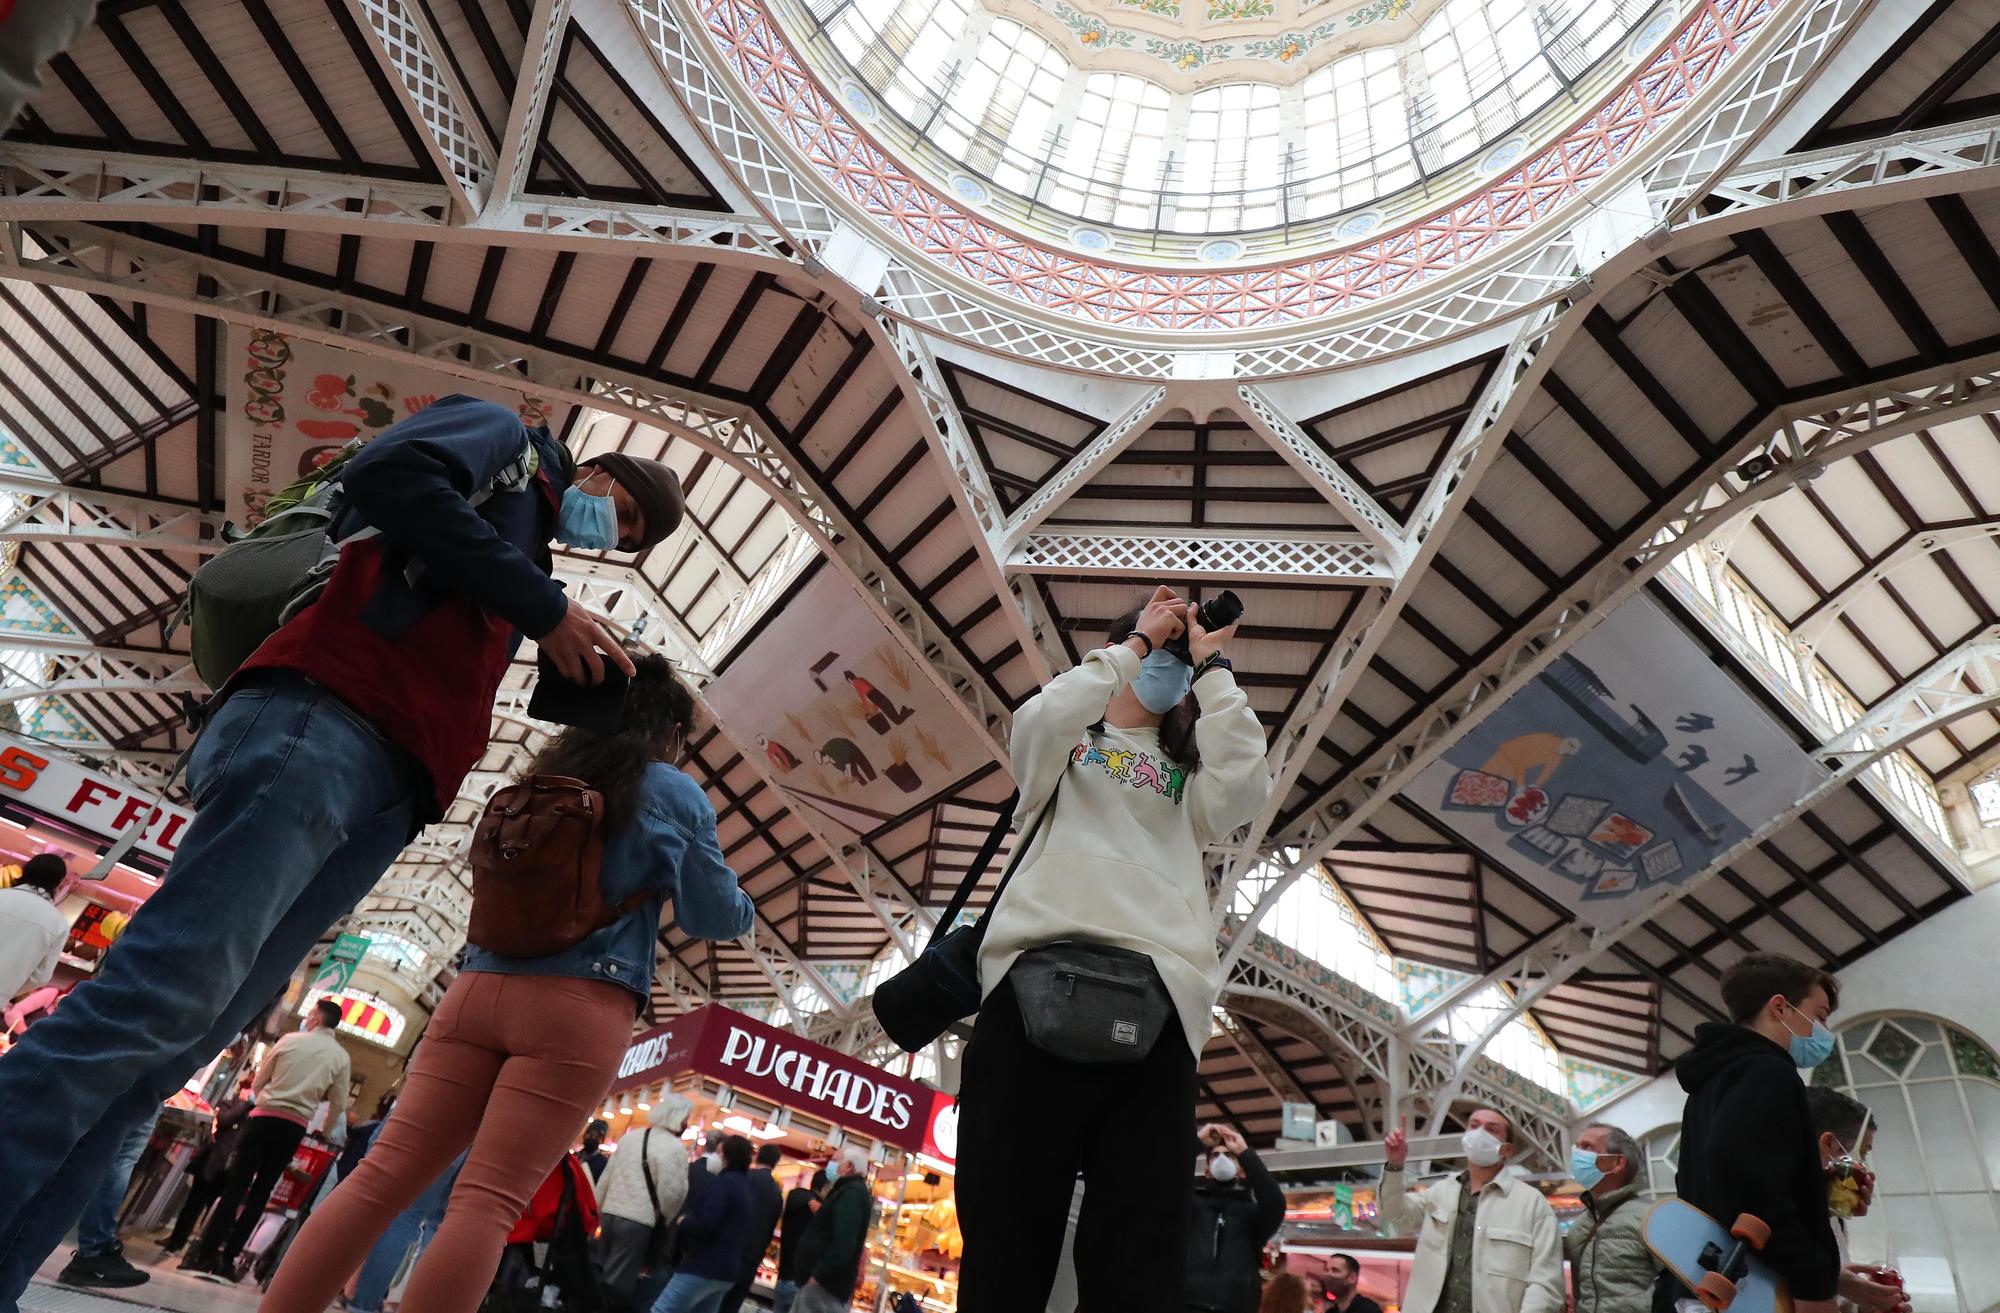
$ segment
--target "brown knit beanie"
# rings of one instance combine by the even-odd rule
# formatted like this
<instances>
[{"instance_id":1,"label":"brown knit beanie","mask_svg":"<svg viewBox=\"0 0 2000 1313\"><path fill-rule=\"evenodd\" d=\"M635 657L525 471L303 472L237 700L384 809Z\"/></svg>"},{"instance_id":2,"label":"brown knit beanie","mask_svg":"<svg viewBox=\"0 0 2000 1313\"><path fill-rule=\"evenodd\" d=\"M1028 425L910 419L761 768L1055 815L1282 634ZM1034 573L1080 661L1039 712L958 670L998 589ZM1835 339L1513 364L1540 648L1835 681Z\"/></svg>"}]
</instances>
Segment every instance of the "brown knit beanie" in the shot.
<instances>
[{"instance_id":1,"label":"brown knit beanie","mask_svg":"<svg viewBox=\"0 0 2000 1313\"><path fill-rule=\"evenodd\" d=\"M613 452L587 459L582 465L603 467L635 499L644 517L645 531L638 550L645 550L665 540L679 527L684 514L685 500L679 477L673 469L659 461Z\"/></svg>"}]
</instances>

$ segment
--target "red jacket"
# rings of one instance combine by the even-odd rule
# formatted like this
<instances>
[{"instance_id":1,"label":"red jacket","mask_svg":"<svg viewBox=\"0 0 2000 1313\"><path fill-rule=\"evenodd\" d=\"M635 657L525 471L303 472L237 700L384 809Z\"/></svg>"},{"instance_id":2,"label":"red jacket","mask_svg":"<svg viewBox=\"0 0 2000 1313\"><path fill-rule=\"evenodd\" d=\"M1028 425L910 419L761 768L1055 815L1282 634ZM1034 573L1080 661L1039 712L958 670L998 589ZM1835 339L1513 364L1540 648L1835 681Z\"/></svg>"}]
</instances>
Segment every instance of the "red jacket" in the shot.
<instances>
[{"instance_id":1,"label":"red jacket","mask_svg":"<svg viewBox=\"0 0 2000 1313\"><path fill-rule=\"evenodd\" d=\"M565 1154L532 1198L526 1210L507 1237L508 1244L548 1241L554 1237L563 1188L564 1172L568 1173L575 1186L575 1212L587 1236L596 1234L599 1224L599 1208L589 1173L576 1154L571 1152Z\"/></svg>"}]
</instances>

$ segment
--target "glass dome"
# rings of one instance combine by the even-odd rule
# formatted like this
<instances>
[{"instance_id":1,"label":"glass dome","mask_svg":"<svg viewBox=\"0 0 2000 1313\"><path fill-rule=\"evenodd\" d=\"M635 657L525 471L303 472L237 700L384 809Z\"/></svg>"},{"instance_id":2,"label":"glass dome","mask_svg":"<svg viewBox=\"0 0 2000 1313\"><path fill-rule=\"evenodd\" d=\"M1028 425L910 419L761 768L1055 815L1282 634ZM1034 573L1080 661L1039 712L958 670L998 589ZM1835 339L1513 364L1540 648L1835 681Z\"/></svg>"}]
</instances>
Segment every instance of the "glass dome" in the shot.
<instances>
[{"instance_id":1,"label":"glass dome","mask_svg":"<svg viewBox=\"0 0 2000 1313\"><path fill-rule=\"evenodd\" d=\"M1675 5L1639 0L1373 0L1353 9L1317 0L793 0L807 7L778 11L826 80L851 102L862 91L885 111L875 124L886 142L965 201L1099 250L1113 240L1097 227L1202 240L1217 234L1291 233L1299 224L1343 238L1364 235L1384 220L1369 211L1403 192L1427 207L1457 198L1528 150L1524 133L1547 135L1590 105L1585 92L1670 27ZM1203 252L1230 259L1243 244L1221 241ZM1473 179L1444 178L1470 166Z\"/></svg>"}]
</instances>

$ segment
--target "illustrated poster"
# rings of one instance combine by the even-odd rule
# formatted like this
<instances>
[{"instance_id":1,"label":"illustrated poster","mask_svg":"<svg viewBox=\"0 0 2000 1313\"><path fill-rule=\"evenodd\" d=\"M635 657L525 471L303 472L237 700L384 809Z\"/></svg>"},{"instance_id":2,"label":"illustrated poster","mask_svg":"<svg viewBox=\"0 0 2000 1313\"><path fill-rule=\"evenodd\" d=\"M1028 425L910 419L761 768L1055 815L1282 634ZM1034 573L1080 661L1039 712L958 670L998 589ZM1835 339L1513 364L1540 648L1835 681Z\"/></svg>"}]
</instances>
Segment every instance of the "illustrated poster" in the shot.
<instances>
[{"instance_id":1,"label":"illustrated poster","mask_svg":"<svg viewBox=\"0 0 2000 1313\"><path fill-rule=\"evenodd\" d=\"M787 789L853 831L864 834L922 805L967 775L985 760L958 715L886 628L841 577L827 570L807 585L704 693L718 715L751 750L765 754L770 768Z\"/></svg>"},{"instance_id":2,"label":"illustrated poster","mask_svg":"<svg viewBox=\"0 0 2000 1313\"><path fill-rule=\"evenodd\" d=\"M1617 924L1698 873L1825 777L1794 738L1652 602L1641 596L1627 603L1461 740L1418 778L1409 796L1437 818L1595 928Z\"/></svg>"},{"instance_id":3,"label":"illustrated poster","mask_svg":"<svg viewBox=\"0 0 2000 1313\"><path fill-rule=\"evenodd\" d=\"M227 410L224 429L226 514L241 528L255 527L271 495L321 467L354 438L368 439L442 396L460 393L509 405L530 425L557 425L567 408L505 387L468 381L405 362L360 354L267 330L230 325L227 342Z\"/></svg>"}]
</instances>

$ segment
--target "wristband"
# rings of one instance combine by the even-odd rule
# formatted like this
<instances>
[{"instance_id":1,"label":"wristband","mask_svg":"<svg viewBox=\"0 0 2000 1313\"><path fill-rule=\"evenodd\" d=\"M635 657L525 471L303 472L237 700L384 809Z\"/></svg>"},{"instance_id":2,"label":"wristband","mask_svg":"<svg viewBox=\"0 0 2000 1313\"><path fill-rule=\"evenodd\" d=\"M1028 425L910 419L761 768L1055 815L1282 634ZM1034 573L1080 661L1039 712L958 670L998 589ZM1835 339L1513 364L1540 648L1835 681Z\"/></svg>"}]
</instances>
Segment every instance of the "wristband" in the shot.
<instances>
[{"instance_id":1,"label":"wristband","mask_svg":"<svg viewBox=\"0 0 2000 1313\"><path fill-rule=\"evenodd\" d=\"M1229 670L1233 673L1233 664L1218 651L1205 658L1201 664L1194 670L1192 679L1198 679L1213 669L1218 668Z\"/></svg>"},{"instance_id":2,"label":"wristband","mask_svg":"<svg viewBox=\"0 0 2000 1313\"><path fill-rule=\"evenodd\" d=\"M1137 638L1145 644L1146 651L1141 657L1150 656L1154 650L1154 643L1142 632L1135 630L1125 636L1124 641L1129 641L1133 638Z\"/></svg>"}]
</instances>

